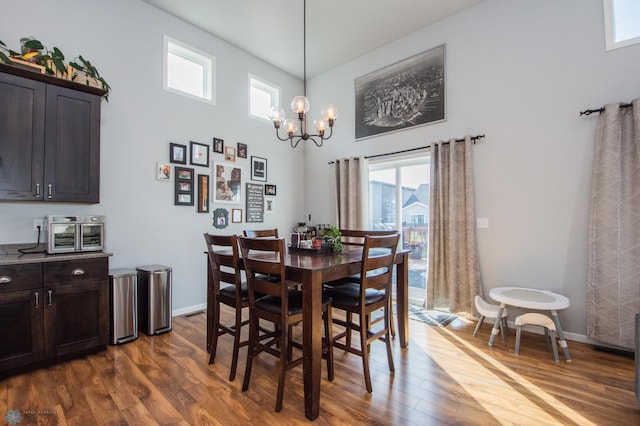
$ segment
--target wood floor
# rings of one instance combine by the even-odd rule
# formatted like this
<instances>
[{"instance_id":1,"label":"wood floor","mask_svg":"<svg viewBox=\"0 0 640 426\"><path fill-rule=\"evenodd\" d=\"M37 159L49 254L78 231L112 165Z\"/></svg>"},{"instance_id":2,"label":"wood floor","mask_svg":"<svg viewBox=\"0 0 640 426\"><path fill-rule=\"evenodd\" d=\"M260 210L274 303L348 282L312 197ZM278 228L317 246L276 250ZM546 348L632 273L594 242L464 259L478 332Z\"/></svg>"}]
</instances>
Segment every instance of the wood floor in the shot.
<instances>
[{"instance_id":1,"label":"wood floor","mask_svg":"<svg viewBox=\"0 0 640 426\"><path fill-rule=\"evenodd\" d=\"M632 358L598 351L587 345L569 341L573 363L555 363L551 352L546 350L542 335L523 333L520 356L513 353L515 334L509 335L506 344L497 339L493 349L487 346L490 325L485 324L477 337L471 337L475 323L458 320L444 329L410 320L410 349L403 350L394 342L395 375L389 374L383 342L373 342L371 355L373 394L366 393L359 357L336 350L336 379L328 383L324 363L320 416L314 423L320 425L371 424L426 425L636 425L640 424L640 410L633 391L634 362ZM261 354L254 366L250 389L243 394L241 387L246 350L242 348L237 378L233 383L228 381L232 339L227 336L221 338L215 364L208 367L205 346L205 326L206 314L202 314L175 318L171 332L151 337L141 334L138 340L118 346L111 346L104 352L0 381L0 417L11 410L20 411L21 425L125 425L289 425L311 423L305 419L301 366L287 373L283 412L274 413L276 386L275 359Z\"/></svg>"}]
</instances>

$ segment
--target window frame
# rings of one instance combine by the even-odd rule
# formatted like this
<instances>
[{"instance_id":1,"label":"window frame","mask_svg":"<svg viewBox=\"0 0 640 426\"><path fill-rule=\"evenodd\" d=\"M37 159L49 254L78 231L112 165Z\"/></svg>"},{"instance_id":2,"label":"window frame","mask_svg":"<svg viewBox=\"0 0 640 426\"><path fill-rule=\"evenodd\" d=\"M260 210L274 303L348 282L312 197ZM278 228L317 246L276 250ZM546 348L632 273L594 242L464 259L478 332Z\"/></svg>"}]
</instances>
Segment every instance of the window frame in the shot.
<instances>
[{"instance_id":1,"label":"window frame","mask_svg":"<svg viewBox=\"0 0 640 426\"><path fill-rule=\"evenodd\" d=\"M212 105L216 105L216 59L214 56L199 50L185 43L181 42L164 34L163 41L163 90L177 94ZM168 78L169 54L177 55L194 63L202 66L204 70L203 85L203 96L201 97L169 86Z\"/></svg>"},{"instance_id":2,"label":"window frame","mask_svg":"<svg viewBox=\"0 0 640 426\"><path fill-rule=\"evenodd\" d=\"M640 36L619 41L616 41L615 33L616 29L615 14L615 0L603 0L604 22L606 51L608 51L640 43Z\"/></svg>"},{"instance_id":3,"label":"window frame","mask_svg":"<svg viewBox=\"0 0 640 426\"><path fill-rule=\"evenodd\" d=\"M266 118L252 113L252 89L255 88L263 91L271 95L271 107L280 107L281 103L281 98L282 88L262 78L248 72L247 77L247 82L248 91L247 100L248 116L252 118L267 122L271 122L268 116Z\"/></svg>"}]
</instances>

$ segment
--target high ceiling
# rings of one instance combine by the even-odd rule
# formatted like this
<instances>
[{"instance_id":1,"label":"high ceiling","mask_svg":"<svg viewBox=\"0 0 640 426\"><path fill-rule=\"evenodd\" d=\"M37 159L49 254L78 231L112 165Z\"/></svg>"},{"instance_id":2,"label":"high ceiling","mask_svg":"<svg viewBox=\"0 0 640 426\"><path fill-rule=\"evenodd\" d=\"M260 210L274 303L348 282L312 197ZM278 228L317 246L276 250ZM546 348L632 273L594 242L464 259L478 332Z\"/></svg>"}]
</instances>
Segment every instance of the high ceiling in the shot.
<instances>
[{"instance_id":1,"label":"high ceiling","mask_svg":"<svg viewBox=\"0 0 640 426\"><path fill-rule=\"evenodd\" d=\"M312 77L454 14L479 3L484 0L307 0L306 44L307 48L307 77ZM293 75L302 79L304 66L303 53L303 0L143 0L148 3L168 12Z\"/></svg>"}]
</instances>

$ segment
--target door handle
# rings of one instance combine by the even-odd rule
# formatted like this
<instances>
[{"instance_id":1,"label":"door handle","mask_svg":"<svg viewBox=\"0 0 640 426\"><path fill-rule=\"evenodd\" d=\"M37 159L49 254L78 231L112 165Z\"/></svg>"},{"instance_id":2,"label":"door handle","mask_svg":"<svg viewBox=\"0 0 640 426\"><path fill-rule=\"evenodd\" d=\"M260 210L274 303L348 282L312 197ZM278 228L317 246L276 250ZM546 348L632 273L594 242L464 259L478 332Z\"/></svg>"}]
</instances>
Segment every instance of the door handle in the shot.
<instances>
[{"instance_id":1,"label":"door handle","mask_svg":"<svg viewBox=\"0 0 640 426\"><path fill-rule=\"evenodd\" d=\"M48 290L48 306L52 306L52 290Z\"/></svg>"},{"instance_id":2,"label":"door handle","mask_svg":"<svg viewBox=\"0 0 640 426\"><path fill-rule=\"evenodd\" d=\"M71 275L76 276L84 275L86 271L80 268L75 268L77 269L72 270Z\"/></svg>"},{"instance_id":3,"label":"door handle","mask_svg":"<svg viewBox=\"0 0 640 426\"><path fill-rule=\"evenodd\" d=\"M52 197L52 184L48 184L48 198L51 199Z\"/></svg>"},{"instance_id":4,"label":"door handle","mask_svg":"<svg viewBox=\"0 0 640 426\"><path fill-rule=\"evenodd\" d=\"M40 185L38 182L36 185L36 192L34 196L37 197L41 196L40 195Z\"/></svg>"},{"instance_id":5,"label":"door handle","mask_svg":"<svg viewBox=\"0 0 640 426\"><path fill-rule=\"evenodd\" d=\"M39 306L39 292L35 291L37 292L34 292L35 298L35 308L38 308Z\"/></svg>"},{"instance_id":6,"label":"door handle","mask_svg":"<svg viewBox=\"0 0 640 426\"><path fill-rule=\"evenodd\" d=\"M12 282L12 281L11 277L7 276L0 276L0 284L6 284Z\"/></svg>"}]
</instances>

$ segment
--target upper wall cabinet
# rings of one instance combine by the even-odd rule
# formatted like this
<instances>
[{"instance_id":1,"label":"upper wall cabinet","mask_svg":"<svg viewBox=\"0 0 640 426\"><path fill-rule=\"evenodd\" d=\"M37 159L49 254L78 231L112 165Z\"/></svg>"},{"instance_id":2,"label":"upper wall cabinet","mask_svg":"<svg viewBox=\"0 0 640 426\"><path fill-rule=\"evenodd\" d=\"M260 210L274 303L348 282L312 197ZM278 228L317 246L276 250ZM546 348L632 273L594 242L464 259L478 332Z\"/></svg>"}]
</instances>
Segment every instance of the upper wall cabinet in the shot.
<instances>
[{"instance_id":1,"label":"upper wall cabinet","mask_svg":"<svg viewBox=\"0 0 640 426\"><path fill-rule=\"evenodd\" d=\"M44 201L52 202L99 203L100 159L100 113L102 90L7 66L0 64L0 200Z\"/></svg>"}]
</instances>

